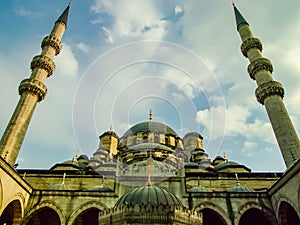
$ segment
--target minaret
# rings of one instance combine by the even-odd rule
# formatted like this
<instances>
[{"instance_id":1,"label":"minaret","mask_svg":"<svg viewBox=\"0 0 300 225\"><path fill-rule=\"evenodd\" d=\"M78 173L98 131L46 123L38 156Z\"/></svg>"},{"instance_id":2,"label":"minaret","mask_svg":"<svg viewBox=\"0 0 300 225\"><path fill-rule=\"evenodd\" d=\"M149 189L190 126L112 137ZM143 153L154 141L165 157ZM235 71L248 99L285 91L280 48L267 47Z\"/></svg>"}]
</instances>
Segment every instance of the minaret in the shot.
<instances>
[{"instance_id":1,"label":"minaret","mask_svg":"<svg viewBox=\"0 0 300 225\"><path fill-rule=\"evenodd\" d=\"M255 92L256 96L258 102L265 106L268 115L272 126L284 160L287 167L291 167L300 157L300 150L299 139L283 102L284 90L282 84L273 80L272 76L273 68L269 59L263 57L262 52L262 44L258 38L254 38L247 22L238 10L233 3L237 27L239 33L242 40L241 50L243 54L250 62L248 68L248 72L251 78L256 81L258 86Z\"/></svg>"},{"instance_id":2,"label":"minaret","mask_svg":"<svg viewBox=\"0 0 300 225\"><path fill-rule=\"evenodd\" d=\"M37 103L44 99L47 91L47 89L44 83L47 77L50 77L53 73L55 69L55 65L53 61L54 56L59 54L62 47L61 40L67 25L68 16L70 5L70 3L55 23L50 35L44 38L41 44L42 51L40 55L35 56L32 61L30 67L32 71L30 78L22 80L19 86L19 90L20 98L18 103L0 142L0 156L7 161L10 165L14 165L22 144L25 135Z\"/></svg>"}]
</instances>

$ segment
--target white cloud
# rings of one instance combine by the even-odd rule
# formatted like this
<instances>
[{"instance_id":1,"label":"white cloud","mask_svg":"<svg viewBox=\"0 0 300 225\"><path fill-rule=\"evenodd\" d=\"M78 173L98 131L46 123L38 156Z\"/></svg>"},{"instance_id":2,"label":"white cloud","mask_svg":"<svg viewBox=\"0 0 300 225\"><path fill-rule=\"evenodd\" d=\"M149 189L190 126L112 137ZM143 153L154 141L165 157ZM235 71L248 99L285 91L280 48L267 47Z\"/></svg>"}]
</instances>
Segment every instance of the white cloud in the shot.
<instances>
[{"instance_id":1,"label":"white cloud","mask_svg":"<svg viewBox=\"0 0 300 225\"><path fill-rule=\"evenodd\" d=\"M34 16L39 15L38 13L28 10L24 8L18 8L14 10L15 13L20 16L26 16L24 17L29 16Z\"/></svg>"},{"instance_id":2,"label":"white cloud","mask_svg":"<svg viewBox=\"0 0 300 225\"><path fill-rule=\"evenodd\" d=\"M77 75L79 67L77 60L75 57L74 53L73 53L71 48L67 43L63 43L63 47L61 52L55 59L57 71L58 74L69 76L73 76Z\"/></svg>"},{"instance_id":3,"label":"white cloud","mask_svg":"<svg viewBox=\"0 0 300 225\"><path fill-rule=\"evenodd\" d=\"M112 33L108 28L104 27L102 27L102 29L104 32L106 38L106 42L111 44L115 43L114 42L113 38Z\"/></svg>"},{"instance_id":4,"label":"white cloud","mask_svg":"<svg viewBox=\"0 0 300 225\"><path fill-rule=\"evenodd\" d=\"M78 42L80 43L76 44L77 48L84 52L84 53L88 53L90 50L90 46L89 46L86 44L82 42Z\"/></svg>"},{"instance_id":5,"label":"white cloud","mask_svg":"<svg viewBox=\"0 0 300 225\"><path fill-rule=\"evenodd\" d=\"M241 152L245 155L249 157L254 157L255 155L255 148L257 147L257 143L253 142L246 141L243 145L242 150L241 148Z\"/></svg>"},{"instance_id":6,"label":"white cloud","mask_svg":"<svg viewBox=\"0 0 300 225\"><path fill-rule=\"evenodd\" d=\"M183 12L183 10L181 6L177 5L176 5L174 10L175 14L178 14Z\"/></svg>"},{"instance_id":7,"label":"white cloud","mask_svg":"<svg viewBox=\"0 0 300 225\"><path fill-rule=\"evenodd\" d=\"M178 85L178 88L185 93L188 97L192 98L196 97L195 96L201 89L197 83L198 82L194 80L188 75L177 69L171 68L169 68L162 72L162 77L164 77L169 80L174 84Z\"/></svg>"},{"instance_id":8,"label":"white cloud","mask_svg":"<svg viewBox=\"0 0 300 225\"><path fill-rule=\"evenodd\" d=\"M121 38L151 39L161 40L164 35L166 31L166 21L160 20L163 18L163 14L161 13L159 8L156 8L153 1L147 0L142 1L136 0L127 1L121 0L116 0L112 2L110 1L95 1L94 5L91 8L92 12L99 13L104 12L110 15L114 18L113 23L108 29L108 27L102 28L105 32L107 36L107 41L110 43L115 40ZM93 23L98 23L99 19L95 19ZM140 10L142 9L148 9L146 10Z\"/></svg>"},{"instance_id":9,"label":"white cloud","mask_svg":"<svg viewBox=\"0 0 300 225\"><path fill-rule=\"evenodd\" d=\"M198 111L196 121L207 130L212 131L214 125L215 127L213 131L211 138L213 139L225 136L236 136L241 135L245 137L250 140L254 140L256 139L263 142L274 143L275 141L272 131L270 123L261 120L257 118L252 122L248 122L248 119L253 115L249 108L239 105L235 105L225 109L221 106L215 107L208 109ZM221 132L224 130L223 124L215 124L213 116L214 114L216 119L221 116L225 113L225 133Z\"/></svg>"}]
</instances>

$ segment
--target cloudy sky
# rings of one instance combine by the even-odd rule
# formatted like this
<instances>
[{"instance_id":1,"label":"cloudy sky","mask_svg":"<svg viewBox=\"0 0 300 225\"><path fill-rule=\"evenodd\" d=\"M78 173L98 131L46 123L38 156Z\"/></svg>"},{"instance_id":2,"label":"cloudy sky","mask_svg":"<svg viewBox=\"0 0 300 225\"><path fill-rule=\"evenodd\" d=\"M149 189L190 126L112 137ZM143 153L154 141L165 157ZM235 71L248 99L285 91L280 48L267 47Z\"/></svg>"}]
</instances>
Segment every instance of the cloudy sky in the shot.
<instances>
[{"instance_id":1,"label":"cloudy sky","mask_svg":"<svg viewBox=\"0 0 300 225\"><path fill-rule=\"evenodd\" d=\"M38 104L18 158L19 168L49 168L57 162L61 162L73 158L77 151L91 156L97 149L99 135L111 128L121 137L126 130L136 123L148 120L149 109L153 109L153 120L165 123L171 127L182 137L190 130L200 132L204 138L205 148L211 158L226 152L228 159L246 165L254 171L284 171L285 167L267 116L263 106L256 102L254 92L257 86L250 78L246 71L248 61L241 55L240 48L241 42L236 29L231 1L174 0L77 0L72 2L67 29L63 38L63 48L61 54L55 58L56 71L46 82L48 92L45 100ZM0 131L3 132L19 98L17 89L20 81L30 75L29 65L33 56L40 54L40 44L43 37L49 34L55 21L69 3L61 0L46 1L26 0L1 1L0 16L0 80L1 84L0 105ZM298 42L300 34L300 1L290 0L288 4L278 0L237 0L236 5L249 23L254 34L262 41L264 48L263 54L272 61L274 68L273 77L284 85L286 92L284 100L298 133L300 125L300 48Z\"/></svg>"}]
</instances>

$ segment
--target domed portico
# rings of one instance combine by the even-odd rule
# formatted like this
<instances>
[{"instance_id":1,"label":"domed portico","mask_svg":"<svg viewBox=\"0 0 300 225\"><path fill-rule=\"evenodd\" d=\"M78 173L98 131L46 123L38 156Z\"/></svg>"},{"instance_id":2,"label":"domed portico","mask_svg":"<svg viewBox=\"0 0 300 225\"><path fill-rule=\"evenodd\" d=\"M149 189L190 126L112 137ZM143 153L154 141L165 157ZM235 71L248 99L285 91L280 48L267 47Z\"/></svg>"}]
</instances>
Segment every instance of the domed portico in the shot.
<instances>
[{"instance_id":1,"label":"domed portico","mask_svg":"<svg viewBox=\"0 0 300 225\"><path fill-rule=\"evenodd\" d=\"M138 187L131 190L124 194L116 203L113 209L108 210L100 214L99 224L109 225L116 224L181 224L193 224L198 225L202 224L200 215L186 209L179 199L172 193L165 188L159 186L147 185L146 186Z\"/></svg>"}]
</instances>

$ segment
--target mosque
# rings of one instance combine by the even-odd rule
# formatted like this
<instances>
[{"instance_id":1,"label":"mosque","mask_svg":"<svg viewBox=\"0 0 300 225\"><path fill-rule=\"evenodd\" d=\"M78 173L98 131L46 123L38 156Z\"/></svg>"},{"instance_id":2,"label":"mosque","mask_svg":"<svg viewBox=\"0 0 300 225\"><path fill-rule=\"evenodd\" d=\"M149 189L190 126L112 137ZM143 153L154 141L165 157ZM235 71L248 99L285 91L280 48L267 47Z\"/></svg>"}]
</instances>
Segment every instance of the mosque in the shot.
<instances>
[{"instance_id":1,"label":"mosque","mask_svg":"<svg viewBox=\"0 0 300 225\"><path fill-rule=\"evenodd\" d=\"M284 91L283 86L272 78L273 67L270 60L262 56L262 42L253 36L248 23L237 8L233 5L238 33L242 39L241 52L249 60L248 73L258 86L255 92L258 102L265 107L271 123L287 169L284 173L253 172L248 167L229 160L225 155L211 159L205 151L202 134L190 132L181 137L168 125L153 120L151 111L148 120L134 125L123 134L116 134L112 129L99 135L99 146L92 156L80 155L71 160L55 164L48 170L26 169L16 169L14 166L26 132L36 105L45 98L47 90L44 81L53 74L55 67L53 60L54 56L59 54L62 47L61 40L66 28L70 6L69 4L56 22L49 36L44 38L41 45L42 51L40 55L34 57L31 63L31 76L20 83L19 89L20 99L4 133L0 142L0 225L74 225L165 224L182 225L186 224L213 225L248 225L252 224L269 225L293 225L300 224L300 147L298 137L283 103Z\"/></svg>"}]
</instances>

